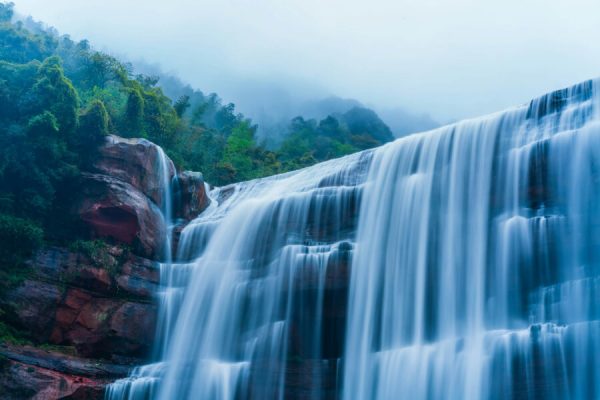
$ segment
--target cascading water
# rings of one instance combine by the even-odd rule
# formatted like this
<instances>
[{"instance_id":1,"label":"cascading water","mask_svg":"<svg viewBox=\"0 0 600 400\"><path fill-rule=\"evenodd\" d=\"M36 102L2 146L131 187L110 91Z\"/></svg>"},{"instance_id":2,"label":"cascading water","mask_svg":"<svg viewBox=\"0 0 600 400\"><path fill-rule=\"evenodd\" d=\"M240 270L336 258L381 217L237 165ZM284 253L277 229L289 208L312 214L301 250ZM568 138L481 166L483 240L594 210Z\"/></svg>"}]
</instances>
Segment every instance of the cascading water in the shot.
<instances>
[{"instance_id":1,"label":"cascading water","mask_svg":"<svg viewBox=\"0 0 600 400\"><path fill-rule=\"evenodd\" d=\"M181 232L175 262L161 271L162 290L160 336L158 346L163 361L136 369L130 377L110 385L107 395L109 399L132 399L158 398L169 399L282 398L289 394L290 376L309 381L308 385L298 381L295 391L304 398L319 398L324 391L336 392L335 379L323 378L323 370L335 377L337 361L326 353L336 346L341 353L342 342L329 346L332 339L322 324L324 308L334 309L337 303L345 304L345 291L336 285L337 274L347 281L347 268L352 248L351 237L355 227L360 191L356 186L365 175L369 152L329 162L305 170L214 190L210 193L214 200L209 208ZM333 315L333 321L343 320Z\"/></svg>"},{"instance_id":2,"label":"cascading water","mask_svg":"<svg viewBox=\"0 0 600 400\"><path fill-rule=\"evenodd\" d=\"M160 201L160 208L163 219L164 241L162 247L160 269L160 282L165 284L165 288L157 294L159 305L159 313L157 325L156 342L154 359L162 359L164 348L161 344L168 342L170 321L172 317L172 309L179 307L178 296L174 295L174 282L177 282L176 271L173 271L172 254L172 240L174 224L173 215L173 198L174 188L177 184L177 177L173 163L166 155L161 147L157 147L157 157L156 174L159 179L157 188ZM129 399L133 400L149 398L153 396L162 364L158 363L136 368L132 371L131 378L120 380L108 386L105 396L107 400Z\"/></svg>"},{"instance_id":3,"label":"cascading water","mask_svg":"<svg viewBox=\"0 0 600 400\"><path fill-rule=\"evenodd\" d=\"M521 108L402 139L378 151L373 159L360 217L357 246L352 272L343 395L345 399L600 399L600 335L598 277L600 262L600 127L599 102L594 81L586 83L542 97Z\"/></svg>"},{"instance_id":4,"label":"cascading water","mask_svg":"<svg viewBox=\"0 0 600 400\"><path fill-rule=\"evenodd\" d=\"M357 208L357 190L352 186L353 178L344 172L348 165L353 165L362 155L355 155L348 159L336 160L308 170L222 189L212 193L220 204L207 212L182 232L179 254L181 263L185 254L195 257L182 307L175 323L166 361L167 366L157 398L170 399L176 398L231 399L241 397L264 398L283 398L286 394L286 369L292 357L294 366L306 372L303 378L311 383L300 390L305 398L318 397L324 384L321 380L321 370L328 367L319 363L322 358L321 311L326 301L334 301L335 291L330 289L326 300L327 268L331 260L347 257L352 245L341 240L348 229L352 229L352 214Z\"/></svg>"},{"instance_id":5,"label":"cascading water","mask_svg":"<svg viewBox=\"0 0 600 400\"><path fill-rule=\"evenodd\" d=\"M173 222L173 187L177 180L177 175L175 174L171 177L170 171L175 171L173 164L167 156L162 148L157 147L158 174L157 174L160 179L160 192L161 202L160 207L164 222L164 228L166 232L163 248L163 254L162 259L166 264L170 264L172 260L172 244Z\"/></svg>"},{"instance_id":6,"label":"cascading water","mask_svg":"<svg viewBox=\"0 0 600 400\"><path fill-rule=\"evenodd\" d=\"M164 344L169 342L171 321L176 309L180 308L181 294L181 280L179 271L183 268L173 265L173 247L172 249L174 224L173 215L173 195L178 184L177 174L170 175L170 171L175 171L173 164L164 152L162 148L158 147L158 169L161 185L161 208L163 215L166 234L163 249L163 256L160 265L160 281L163 289L158 293L159 305L159 311L154 359L159 361L164 354L165 348ZM155 365L137 370L138 374L145 375L149 373L153 377ZM154 383L154 378L149 380Z\"/></svg>"},{"instance_id":7,"label":"cascading water","mask_svg":"<svg viewBox=\"0 0 600 400\"><path fill-rule=\"evenodd\" d=\"M164 293L158 350L160 362L138 369L131 378L112 385L110 399L203 399L334 398L359 399L600 399L600 101L596 83L590 81L540 98L523 107L400 139L386 146L291 173L212 190L213 204L182 231L175 261L162 271Z\"/></svg>"}]
</instances>

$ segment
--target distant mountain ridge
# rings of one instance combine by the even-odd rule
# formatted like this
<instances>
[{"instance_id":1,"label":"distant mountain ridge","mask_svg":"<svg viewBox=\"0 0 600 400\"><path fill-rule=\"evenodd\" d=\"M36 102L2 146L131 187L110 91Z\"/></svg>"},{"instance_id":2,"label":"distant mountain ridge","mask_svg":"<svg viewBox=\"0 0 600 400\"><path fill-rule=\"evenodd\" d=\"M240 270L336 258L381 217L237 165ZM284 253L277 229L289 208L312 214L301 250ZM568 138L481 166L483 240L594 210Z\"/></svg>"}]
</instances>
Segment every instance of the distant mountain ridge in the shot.
<instances>
[{"instance_id":1,"label":"distant mountain ridge","mask_svg":"<svg viewBox=\"0 0 600 400\"><path fill-rule=\"evenodd\" d=\"M265 141L268 147L273 148L280 144L285 136L289 135L290 121L294 118L299 116L307 120L311 119L320 120L330 115L346 113L354 107L369 109L375 112L380 119L390 128L394 137L401 137L411 133L429 130L441 126L428 113L416 114L399 107L391 108L380 108L367 105L357 99L340 97L335 95L314 94L312 98L305 94L302 98L297 98L285 89L277 86L271 86L267 83L254 83L251 90L241 91L235 100L236 108L253 121L257 126L257 137L259 141ZM193 96L195 90L188 84L174 75L163 71L159 65L149 64L143 61L137 61L133 63L137 71L146 75L155 75L160 77L160 85L166 95L175 101L183 95Z\"/></svg>"}]
</instances>

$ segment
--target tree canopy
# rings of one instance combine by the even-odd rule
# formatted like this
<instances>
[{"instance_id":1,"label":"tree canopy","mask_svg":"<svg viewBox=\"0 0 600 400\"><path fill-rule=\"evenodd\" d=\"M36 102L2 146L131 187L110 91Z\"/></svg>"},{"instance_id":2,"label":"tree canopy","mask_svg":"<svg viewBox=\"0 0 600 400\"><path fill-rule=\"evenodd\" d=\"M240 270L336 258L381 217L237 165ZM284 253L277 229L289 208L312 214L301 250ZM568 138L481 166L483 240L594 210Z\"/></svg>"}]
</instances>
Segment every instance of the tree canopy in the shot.
<instances>
[{"instance_id":1,"label":"tree canopy","mask_svg":"<svg viewBox=\"0 0 600 400\"><path fill-rule=\"evenodd\" d=\"M55 222L69 204L69 194L76 185L80 173L91 168L95 156L106 135L111 134L127 137L144 137L160 145L180 169L200 170L212 185L222 185L266 176L308 166L318 162L375 146L393 139L388 128L373 111L363 108L354 108L345 113L331 115L319 121L297 117L290 122L287 136L276 149L268 149L256 140L256 127L251 120L237 112L234 103L225 103L215 94L206 94L181 83L174 77L164 77L169 93L179 93L172 99L162 90L160 77L136 74L132 65L105 53L94 50L87 40L77 42L31 19L15 20L12 3L0 3L0 199L0 219L7 222L7 231L0 231L0 235L32 235L31 240L18 241L28 248L17 254L25 254L38 244L41 237L56 239L67 224Z\"/></svg>"}]
</instances>

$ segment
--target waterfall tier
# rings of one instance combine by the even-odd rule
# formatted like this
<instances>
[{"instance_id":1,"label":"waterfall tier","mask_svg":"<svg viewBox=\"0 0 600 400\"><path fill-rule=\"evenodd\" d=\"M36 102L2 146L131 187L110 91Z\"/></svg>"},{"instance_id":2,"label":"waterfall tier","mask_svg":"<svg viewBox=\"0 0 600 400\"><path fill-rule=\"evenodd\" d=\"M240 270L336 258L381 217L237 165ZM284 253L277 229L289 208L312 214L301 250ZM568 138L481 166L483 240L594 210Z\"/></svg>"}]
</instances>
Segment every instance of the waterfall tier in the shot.
<instances>
[{"instance_id":1,"label":"waterfall tier","mask_svg":"<svg viewBox=\"0 0 600 400\"><path fill-rule=\"evenodd\" d=\"M162 326L159 344L160 363L140 368L129 379L115 383L108 392L109 399L326 399L600 399L600 114L599 82L589 81L536 99L522 107L406 137L377 149L337 159L291 173L212 190L212 205L182 231L175 261L164 266L161 292Z\"/></svg>"}]
</instances>

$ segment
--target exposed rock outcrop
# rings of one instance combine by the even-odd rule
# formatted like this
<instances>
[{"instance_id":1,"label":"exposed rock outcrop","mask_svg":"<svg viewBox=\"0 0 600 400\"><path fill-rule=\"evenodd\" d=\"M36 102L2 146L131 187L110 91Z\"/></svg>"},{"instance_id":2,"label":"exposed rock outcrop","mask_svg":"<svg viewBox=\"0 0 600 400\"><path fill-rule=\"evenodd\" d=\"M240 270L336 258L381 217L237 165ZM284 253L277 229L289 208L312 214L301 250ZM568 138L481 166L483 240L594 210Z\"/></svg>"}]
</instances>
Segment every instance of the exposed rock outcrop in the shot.
<instances>
[{"instance_id":1,"label":"exposed rock outcrop","mask_svg":"<svg viewBox=\"0 0 600 400\"><path fill-rule=\"evenodd\" d=\"M0 371L0 387L1 391L0 400L22 400L26 399L37 400L67 399L76 400L103 400L104 390L107 380L97 380L79 376L61 373L51 369L42 368L10 360L6 360Z\"/></svg>"},{"instance_id":2,"label":"exposed rock outcrop","mask_svg":"<svg viewBox=\"0 0 600 400\"><path fill-rule=\"evenodd\" d=\"M82 181L82 188L74 205L73 211L83 223L91 237L109 238L115 241L129 245L139 254L151 258L155 257L159 254L164 243L165 230L162 216L158 207L139 191L129 184L118 179L105 175L84 173Z\"/></svg>"},{"instance_id":3,"label":"exposed rock outcrop","mask_svg":"<svg viewBox=\"0 0 600 400\"><path fill-rule=\"evenodd\" d=\"M208 207L210 203L202 174L198 172L184 171L178 175L178 192L179 204L177 212L177 215L186 220L192 220Z\"/></svg>"},{"instance_id":4,"label":"exposed rock outcrop","mask_svg":"<svg viewBox=\"0 0 600 400\"><path fill-rule=\"evenodd\" d=\"M100 157L95 164L95 168L101 173L128 183L150 198L156 204L162 204L161 176L159 169L159 147L146 139L128 139L116 136L109 135L105 144L100 149ZM168 161L169 178L172 179L176 172L173 163Z\"/></svg>"},{"instance_id":5,"label":"exposed rock outcrop","mask_svg":"<svg viewBox=\"0 0 600 400\"><path fill-rule=\"evenodd\" d=\"M53 351L37 349L29 346L22 347L4 345L0 347L0 399L7 400L35 399L44 400L52 399L93 400L103 398L105 385L115 378L127 374L128 368L124 366L107 363L96 360L83 359Z\"/></svg>"},{"instance_id":6,"label":"exposed rock outcrop","mask_svg":"<svg viewBox=\"0 0 600 400\"><path fill-rule=\"evenodd\" d=\"M114 298L99 298L88 292L78 289L68 289L57 306L55 322L49 338L50 343L74 345L80 355L91 357L109 358L121 355L142 357L148 353L151 347L156 319L156 306Z\"/></svg>"},{"instance_id":7,"label":"exposed rock outcrop","mask_svg":"<svg viewBox=\"0 0 600 400\"><path fill-rule=\"evenodd\" d=\"M157 318L157 307L154 295L158 290L160 273L158 262L166 239L164 219L159 206L162 202L164 178L159 158L163 156L159 147L144 139L125 139L109 135L94 165L94 172L82 174L81 191L73 194L72 215L81 222L85 239L104 239L104 242L87 242L79 247L48 247L38 252L30 261L23 276L0 293L0 315L2 324L24 334L24 341L0 343L0 399L103 399L105 385L127 375L133 365L142 364L149 354L154 337ZM187 171L177 174L172 162L166 159L168 178L176 182L173 215L189 222L209 205L202 174ZM65 349L72 355L62 354Z\"/></svg>"},{"instance_id":8,"label":"exposed rock outcrop","mask_svg":"<svg viewBox=\"0 0 600 400\"><path fill-rule=\"evenodd\" d=\"M29 276L0 298L0 306L4 313L3 319L16 328L26 332L33 343L44 343L72 350L76 357L28 346L0 345L0 399L102 399L105 385L118 378L126 376L132 365L141 363L148 354L154 337L157 309L153 296L159 284L159 271L157 263L134 255L118 246L106 246L97 259L83 253L56 247L47 248L39 252L31 262Z\"/></svg>"},{"instance_id":9,"label":"exposed rock outcrop","mask_svg":"<svg viewBox=\"0 0 600 400\"><path fill-rule=\"evenodd\" d=\"M124 357L142 357L147 354L151 346L156 318L156 306L152 301L152 294L158 285L158 268L156 264L129 254L123 254L123 250L113 247L106 250L108 254L103 255L104 266L82 254L70 252L64 249L52 248L41 251L31 264L34 274L4 296L2 306L14 325L31 333L33 339L43 343L74 346L80 355L99 358Z\"/></svg>"}]
</instances>

